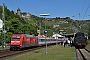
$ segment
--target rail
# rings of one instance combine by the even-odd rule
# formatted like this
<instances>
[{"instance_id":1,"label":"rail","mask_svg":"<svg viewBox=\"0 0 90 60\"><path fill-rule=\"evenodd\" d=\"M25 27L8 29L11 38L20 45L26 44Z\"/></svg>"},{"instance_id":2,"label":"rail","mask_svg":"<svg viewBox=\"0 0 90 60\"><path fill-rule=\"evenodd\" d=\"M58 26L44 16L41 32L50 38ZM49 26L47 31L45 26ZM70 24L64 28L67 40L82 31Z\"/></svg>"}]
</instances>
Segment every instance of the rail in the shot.
<instances>
[{"instance_id":1,"label":"rail","mask_svg":"<svg viewBox=\"0 0 90 60\"><path fill-rule=\"evenodd\" d=\"M88 50L84 49L76 49L76 54L77 60L90 60L90 52Z\"/></svg>"}]
</instances>

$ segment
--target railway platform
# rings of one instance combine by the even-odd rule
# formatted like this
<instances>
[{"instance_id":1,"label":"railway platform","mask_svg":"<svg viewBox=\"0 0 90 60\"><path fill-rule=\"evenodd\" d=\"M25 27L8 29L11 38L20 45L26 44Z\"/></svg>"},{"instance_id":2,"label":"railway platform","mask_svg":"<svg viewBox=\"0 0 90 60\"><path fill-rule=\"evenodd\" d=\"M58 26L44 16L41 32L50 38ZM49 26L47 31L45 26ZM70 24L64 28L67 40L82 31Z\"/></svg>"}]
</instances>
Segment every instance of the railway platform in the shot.
<instances>
[{"instance_id":1,"label":"railway platform","mask_svg":"<svg viewBox=\"0 0 90 60\"><path fill-rule=\"evenodd\" d=\"M10 47L11 46L6 46L4 49L1 45L0 47L0 51L3 50L9 49Z\"/></svg>"}]
</instances>

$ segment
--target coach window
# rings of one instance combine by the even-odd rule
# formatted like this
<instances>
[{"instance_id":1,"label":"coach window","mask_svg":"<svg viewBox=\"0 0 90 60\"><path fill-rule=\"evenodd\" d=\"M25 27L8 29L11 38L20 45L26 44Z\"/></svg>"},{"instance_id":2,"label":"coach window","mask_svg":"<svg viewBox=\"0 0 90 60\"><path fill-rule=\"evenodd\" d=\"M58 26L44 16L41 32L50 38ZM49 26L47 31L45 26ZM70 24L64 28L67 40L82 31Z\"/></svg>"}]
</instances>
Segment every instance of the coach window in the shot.
<instances>
[{"instance_id":1,"label":"coach window","mask_svg":"<svg viewBox=\"0 0 90 60\"><path fill-rule=\"evenodd\" d=\"M44 39L41 39L41 42L44 42Z\"/></svg>"},{"instance_id":2,"label":"coach window","mask_svg":"<svg viewBox=\"0 0 90 60\"><path fill-rule=\"evenodd\" d=\"M39 42L41 42L41 39L39 39Z\"/></svg>"}]
</instances>

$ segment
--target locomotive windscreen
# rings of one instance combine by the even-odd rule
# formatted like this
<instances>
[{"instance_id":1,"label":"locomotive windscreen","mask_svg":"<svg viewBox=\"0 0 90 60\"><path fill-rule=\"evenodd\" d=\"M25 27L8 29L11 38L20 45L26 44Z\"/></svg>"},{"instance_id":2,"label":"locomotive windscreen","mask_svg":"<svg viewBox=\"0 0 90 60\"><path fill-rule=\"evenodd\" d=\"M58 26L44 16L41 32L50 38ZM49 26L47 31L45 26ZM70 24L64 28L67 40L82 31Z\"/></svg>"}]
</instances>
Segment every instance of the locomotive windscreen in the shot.
<instances>
[{"instance_id":1,"label":"locomotive windscreen","mask_svg":"<svg viewBox=\"0 0 90 60\"><path fill-rule=\"evenodd\" d=\"M84 37L84 33L82 32L78 32L75 34L75 38L79 36L80 36Z\"/></svg>"},{"instance_id":2,"label":"locomotive windscreen","mask_svg":"<svg viewBox=\"0 0 90 60\"><path fill-rule=\"evenodd\" d=\"M12 36L12 39L20 39L20 36Z\"/></svg>"}]
</instances>

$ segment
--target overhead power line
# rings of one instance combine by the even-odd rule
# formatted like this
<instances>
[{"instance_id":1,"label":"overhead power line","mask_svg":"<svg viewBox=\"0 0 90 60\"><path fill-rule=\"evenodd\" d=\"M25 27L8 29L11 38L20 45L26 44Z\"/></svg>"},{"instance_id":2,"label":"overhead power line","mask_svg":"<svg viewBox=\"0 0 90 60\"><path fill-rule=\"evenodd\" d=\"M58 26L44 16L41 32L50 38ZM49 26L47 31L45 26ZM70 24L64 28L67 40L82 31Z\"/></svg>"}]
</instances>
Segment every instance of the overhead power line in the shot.
<instances>
[{"instance_id":1,"label":"overhead power line","mask_svg":"<svg viewBox=\"0 0 90 60\"><path fill-rule=\"evenodd\" d=\"M17 8L19 8L19 6L18 6L12 2L8 0L5 0L8 2L12 5ZM21 10L21 9L20 8L20 10Z\"/></svg>"},{"instance_id":2,"label":"overhead power line","mask_svg":"<svg viewBox=\"0 0 90 60\"><path fill-rule=\"evenodd\" d=\"M84 19L87 12L90 5L90 2L85 13L83 19Z\"/></svg>"},{"instance_id":3,"label":"overhead power line","mask_svg":"<svg viewBox=\"0 0 90 60\"><path fill-rule=\"evenodd\" d=\"M18 6L11 2L12 1L7 0L8 2L17 7L18 7Z\"/></svg>"},{"instance_id":4,"label":"overhead power line","mask_svg":"<svg viewBox=\"0 0 90 60\"><path fill-rule=\"evenodd\" d=\"M82 14L82 12L86 2L86 0L85 0L83 6L80 14Z\"/></svg>"},{"instance_id":5,"label":"overhead power line","mask_svg":"<svg viewBox=\"0 0 90 60\"><path fill-rule=\"evenodd\" d=\"M85 0L82 8L81 13L79 13L79 18L80 20L80 15L82 15L82 12L84 8L86 1L87 0Z\"/></svg>"}]
</instances>

